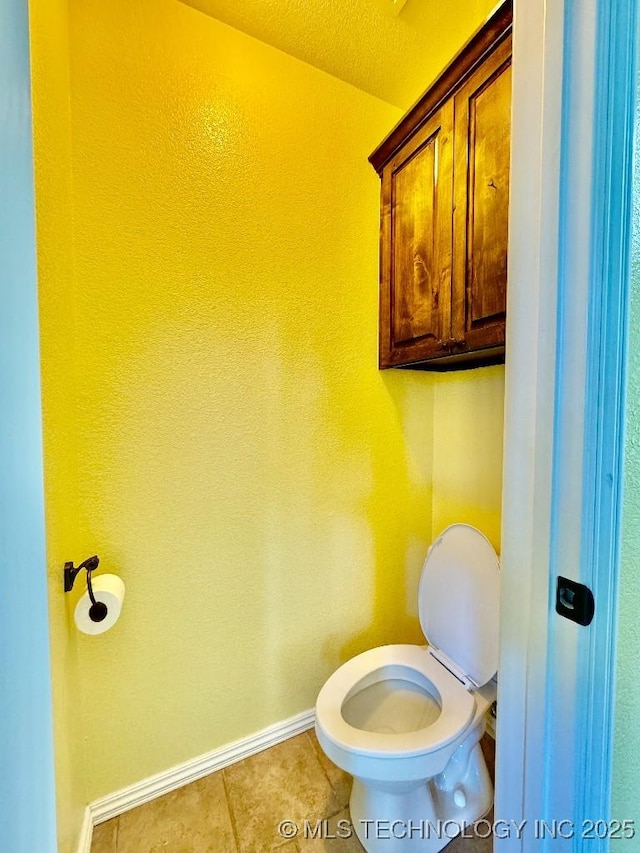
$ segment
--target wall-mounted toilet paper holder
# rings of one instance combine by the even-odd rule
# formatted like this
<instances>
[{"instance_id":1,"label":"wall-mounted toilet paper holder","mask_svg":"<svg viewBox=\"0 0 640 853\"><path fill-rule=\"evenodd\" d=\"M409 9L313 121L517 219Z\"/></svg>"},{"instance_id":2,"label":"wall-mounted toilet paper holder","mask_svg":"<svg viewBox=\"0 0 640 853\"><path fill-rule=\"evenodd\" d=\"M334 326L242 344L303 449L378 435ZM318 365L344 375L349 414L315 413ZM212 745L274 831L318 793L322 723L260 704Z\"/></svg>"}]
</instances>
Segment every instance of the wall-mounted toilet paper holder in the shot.
<instances>
[{"instance_id":1,"label":"wall-mounted toilet paper holder","mask_svg":"<svg viewBox=\"0 0 640 853\"><path fill-rule=\"evenodd\" d=\"M69 593L73 588L76 576L84 569L87 571L87 588L91 604L89 611L89 616L93 622L101 622L106 618L108 610L105 604L95 599L92 586L91 574L99 566L99 557L96 554L81 563L78 567L74 567L73 562L66 562L64 566L64 591Z\"/></svg>"}]
</instances>

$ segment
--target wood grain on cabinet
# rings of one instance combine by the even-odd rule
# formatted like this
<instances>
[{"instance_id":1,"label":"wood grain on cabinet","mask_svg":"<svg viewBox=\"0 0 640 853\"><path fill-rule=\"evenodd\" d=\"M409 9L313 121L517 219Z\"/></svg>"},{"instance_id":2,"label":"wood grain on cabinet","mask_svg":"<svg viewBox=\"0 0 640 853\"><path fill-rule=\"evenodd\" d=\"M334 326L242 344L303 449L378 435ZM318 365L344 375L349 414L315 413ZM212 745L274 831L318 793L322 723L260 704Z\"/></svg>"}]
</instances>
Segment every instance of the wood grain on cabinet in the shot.
<instances>
[{"instance_id":1,"label":"wood grain on cabinet","mask_svg":"<svg viewBox=\"0 0 640 853\"><path fill-rule=\"evenodd\" d=\"M511 0L507 0L475 35L369 158L381 177L380 312L380 367L409 367L439 370L493 363L504 359L506 303L511 83Z\"/></svg>"},{"instance_id":2,"label":"wood grain on cabinet","mask_svg":"<svg viewBox=\"0 0 640 853\"><path fill-rule=\"evenodd\" d=\"M454 224L454 254L452 335L461 348L473 350L504 344L505 340L510 144L511 70L511 44L508 40L500 45L467 80L454 96L455 114L455 175Z\"/></svg>"},{"instance_id":3,"label":"wood grain on cabinet","mask_svg":"<svg viewBox=\"0 0 640 853\"><path fill-rule=\"evenodd\" d=\"M389 249L382 254L383 276L388 285L382 290L380 347L383 359L391 364L403 362L403 351L408 347L422 358L441 355L450 324L452 251L452 230L451 211L453 188L453 102L448 102L430 118L392 160L384 173L382 183L382 242Z\"/></svg>"}]
</instances>

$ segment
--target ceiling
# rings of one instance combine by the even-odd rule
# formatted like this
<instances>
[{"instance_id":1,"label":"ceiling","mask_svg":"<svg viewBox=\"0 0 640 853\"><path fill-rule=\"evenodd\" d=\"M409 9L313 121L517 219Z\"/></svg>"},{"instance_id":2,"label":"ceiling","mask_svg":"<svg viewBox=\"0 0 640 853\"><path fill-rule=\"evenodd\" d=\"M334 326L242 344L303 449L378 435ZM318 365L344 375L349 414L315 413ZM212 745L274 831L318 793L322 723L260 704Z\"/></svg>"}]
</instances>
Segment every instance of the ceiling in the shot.
<instances>
[{"instance_id":1,"label":"ceiling","mask_svg":"<svg viewBox=\"0 0 640 853\"><path fill-rule=\"evenodd\" d=\"M404 110L412 104L488 15L495 4L495 0L408 0L398 14L392 0L239 0L182 0L189 5L211 16Z\"/></svg>"}]
</instances>

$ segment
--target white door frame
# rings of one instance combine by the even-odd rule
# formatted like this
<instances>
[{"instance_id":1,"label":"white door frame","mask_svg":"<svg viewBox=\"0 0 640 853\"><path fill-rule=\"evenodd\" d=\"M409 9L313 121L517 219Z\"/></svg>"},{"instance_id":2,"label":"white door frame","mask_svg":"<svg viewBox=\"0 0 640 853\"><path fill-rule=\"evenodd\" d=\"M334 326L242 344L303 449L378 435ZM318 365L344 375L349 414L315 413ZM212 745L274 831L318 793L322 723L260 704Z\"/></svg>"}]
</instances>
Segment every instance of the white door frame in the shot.
<instances>
[{"instance_id":1,"label":"white door frame","mask_svg":"<svg viewBox=\"0 0 640 853\"><path fill-rule=\"evenodd\" d=\"M27 0L0 0L0 495L0 715L3 741L0 751L0 849L14 853L54 853L56 847L54 771L44 526L37 287L36 280L28 16Z\"/></svg>"},{"instance_id":2,"label":"white door frame","mask_svg":"<svg viewBox=\"0 0 640 853\"><path fill-rule=\"evenodd\" d=\"M608 850L608 840L583 838L584 820L610 820L611 760L617 589L629 276L630 212L638 0L558 0L551 2L516 0L514 16L513 126L506 385L502 555L501 650L499 682L496 817L528 822L524 831L496 841L497 850L539 851L557 845L570 849ZM555 614L555 580L558 573L587 584L597 599L594 622L583 628ZM535 820L567 820L559 837L541 840Z\"/></svg>"}]
</instances>

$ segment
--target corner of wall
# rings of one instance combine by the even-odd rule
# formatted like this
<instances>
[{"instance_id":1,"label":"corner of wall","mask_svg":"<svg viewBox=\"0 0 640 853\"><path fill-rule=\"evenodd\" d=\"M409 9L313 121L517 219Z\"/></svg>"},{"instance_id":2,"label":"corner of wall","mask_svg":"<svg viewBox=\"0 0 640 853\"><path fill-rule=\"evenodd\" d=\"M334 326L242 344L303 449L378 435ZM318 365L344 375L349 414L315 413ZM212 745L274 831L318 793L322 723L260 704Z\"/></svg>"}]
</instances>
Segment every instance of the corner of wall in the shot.
<instances>
[{"instance_id":1,"label":"corner of wall","mask_svg":"<svg viewBox=\"0 0 640 853\"><path fill-rule=\"evenodd\" d=\"M456 521L474 525L485 534L499 554L500 544L503 447L504 392L504 366L497 366L439 374L434 379L434 454L432 536L436 536L446 527Z\"/></svg>"},{"instance_id":2,"label":"corner of wall","mask_svg":"<svg viewBox=\"0 0 640 853\"><path fill-rule=\"evenodd\" d=\"M30 5L31 64L39 293L41 380L42 389L47 563L56 778L58 853L75 853L83 828L86 801L83 782L84 742L80 725L82 706L75 634L70 630L71 618L69 597L63 593L62 568L65 561L83 559L79 552L76 429L77 422L74 313L73 225L71 166L68 0L34 0Z\"/></svg>"}]
</instances>

